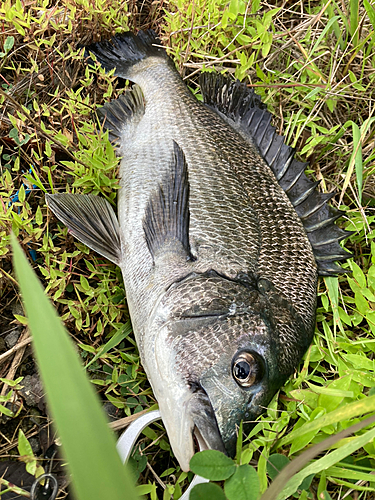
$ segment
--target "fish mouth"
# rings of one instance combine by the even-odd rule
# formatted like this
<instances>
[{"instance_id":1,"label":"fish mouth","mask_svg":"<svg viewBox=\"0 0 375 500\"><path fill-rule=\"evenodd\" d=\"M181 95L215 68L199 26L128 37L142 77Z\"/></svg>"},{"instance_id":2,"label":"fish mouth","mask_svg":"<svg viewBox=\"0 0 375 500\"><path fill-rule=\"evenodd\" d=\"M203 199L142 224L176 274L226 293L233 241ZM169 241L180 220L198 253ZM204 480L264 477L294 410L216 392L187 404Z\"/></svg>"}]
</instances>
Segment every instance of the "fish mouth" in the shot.
<instances>
[{"instance_id":1,"label":"fish mouth","mask_svg":"<svg viewBox=\"0 0 375 500\"><path fill-rule=\"evenodd\" d=\"M203 389L189 389L186 387L177 403L176 398L172 401L168 397L159 399L159 407L161 414L169 439L173 452L179 463L182 470L187 473L190 469L190 461L197 450L194 444L194 436L198 444L200 450L213 449L227 453L223 442L212 406L207 395Z\"/></svg>"},{"instance_id":2,"label":"fish mouth","mask_svg":"<svg viewBox=\"0 0 375 500\"><path fill-rule=\"evenodd\" d=\"M189 402L188 411L194 423L193 433L198 441L199 448L201 451L209 449L217 450L227 454L219 429L213 408L207 395L203 388L199 387L193 395Z\"/></svg>"}]
</instances>

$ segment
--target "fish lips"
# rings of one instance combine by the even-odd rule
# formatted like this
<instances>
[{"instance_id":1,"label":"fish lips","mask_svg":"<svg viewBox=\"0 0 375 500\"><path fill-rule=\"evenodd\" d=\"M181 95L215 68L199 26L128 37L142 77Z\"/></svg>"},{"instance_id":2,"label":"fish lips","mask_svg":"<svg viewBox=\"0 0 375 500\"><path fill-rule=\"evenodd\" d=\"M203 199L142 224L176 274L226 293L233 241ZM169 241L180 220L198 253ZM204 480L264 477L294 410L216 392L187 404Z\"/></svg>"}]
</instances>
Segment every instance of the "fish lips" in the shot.
<instances>
[{"instance_id":1,"label":"fish lips","mask_svg":"<svg viewBox=\"0 0 375 500\"><path fill-rule=\"evenodd\" d=\"M226 453L226 449L220 434L219 428L216 419L212 406L207 395L201 387L196 393L194 393L188 404L187 410L194 424L194 434L198 442L200 450L213 449Z\"/></svg>"}]
</instances>

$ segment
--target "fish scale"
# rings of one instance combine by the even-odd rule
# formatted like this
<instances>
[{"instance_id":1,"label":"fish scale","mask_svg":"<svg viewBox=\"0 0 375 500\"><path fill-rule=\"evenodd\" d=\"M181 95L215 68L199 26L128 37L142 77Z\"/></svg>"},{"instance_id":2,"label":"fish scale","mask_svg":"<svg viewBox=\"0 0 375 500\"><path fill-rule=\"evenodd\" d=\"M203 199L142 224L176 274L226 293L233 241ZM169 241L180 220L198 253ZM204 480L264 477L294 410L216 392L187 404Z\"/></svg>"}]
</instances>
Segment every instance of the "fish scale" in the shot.
<instances>
[{"instance_id":1,"label":"fish scale","mask_svg":"<svg viewBox=\"0 0 375 500\"><path fill-rule=\"evenodd\" d=\"M294 152L274 130L271 116L258 96L245 85L220 75L205 72L201 77L202 105L188 90L152 31L118 35L112 41L91 45L88 49L107 70L115 69L115 74L136 83L131 90L98 110L103 124L121 156L117 219L110 205L102 197L65 193L46 196L48 205L78 239L121 267L129 310L142 363L154 392L172 448L183 470L189 470L189 461L194 452L193 434L198 439L201 449L212 448L234 456L239 422L253 422L265 409L274 395L296 368L311 341L314 330L318 272L326 276L345 272L335 261L349 257L338 243L349 234L332 224L341 214L326 203L334 195L320 193L304 173L306 165L294 159Z\"/></svg>"},{"instance_id":2,"label":"fish scale","mask_svg":"<svg viewBox=\"0 0 375 500\"><path fill-rule=\"evenodd\" d=\"M155 190L170 159L173 138L185 152L189 168L190 197L189 204L191 219L189 234L193 251L199 253L199 260L195 267L197 271L213 268L232 277L241 271L254 272L260 244L257 216L252 208L247 195L227 159L218 152L214 142L207 137L207 131L198 114L197 119L190 123L193 96L184 92L176 93L173 100L159 91L160 100L153 102L153 87L148 93L147 88L143 90L146 103L146 113L134 131L134 139L124 132L128 140L121 146L121 153L127 156L122 160L118 213L119 221L124 230L125 247L133 249L125 260L123 271L127 294L130 299L130 311L140 350L143 343L144 318L149 316L155 296L159 295L160 282L150 285L149 276L152 271L152 264L144 239L139 237L145 209L150 193ZM147 77L164 88L173 83L174 78L167 74L162 82L154 76L158 69L148 72ZM178 121L173 112L175 100L179 102ZM145 148L143 140L137 142L136 138L152 137ZM156 127L161 122L168 123L168 128L164 130ZM197 111L210 114L209 110L200 106ZM133 220L133 225L126 224L127 220ZM226 131L221 131L222 141ZM142 286L143 280L148 286ZM206 165L213 165L208 170Z\"/></svg>"},{"instance_id":3,"label":"fish scale","mask_svg":"<svg viewBox=\"0 0 375 500\"><path fill-rule=\"evenodd\" d=\"M215 123L210 116L205 115L204 108L201 112L203 123L211 122L211 130L217 128L216 143L222 145L221 152L234 171L240 175L247 195L257 215L257 223L261 230L261 240L259 255L255 271L259 276L270 279L279 290L292 301L295 308L305 315L310 315L315 309L315 305L317 274L317 268L312 250L302 224L286 194L277 183L272 172L256 150L250 155L248 149L240 146L238 137L233 137L233 130L224 129L222 122ZM301 279L305 286L300 287ZM249 227L249 233L254 229Z\"/></svg>"}]
</instances>

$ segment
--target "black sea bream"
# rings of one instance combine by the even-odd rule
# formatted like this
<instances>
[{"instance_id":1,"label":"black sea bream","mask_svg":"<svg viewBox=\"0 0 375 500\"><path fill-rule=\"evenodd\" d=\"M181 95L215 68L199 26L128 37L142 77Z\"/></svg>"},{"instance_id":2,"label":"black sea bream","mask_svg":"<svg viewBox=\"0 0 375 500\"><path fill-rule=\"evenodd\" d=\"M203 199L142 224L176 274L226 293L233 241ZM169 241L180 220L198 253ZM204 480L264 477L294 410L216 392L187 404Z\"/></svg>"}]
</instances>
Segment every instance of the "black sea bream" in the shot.
<instances>
[{"instance_id":1,"label":"black sea bream","mask_svg":"<svg viewBox=\"0 0 375 500\"><path fill-rule=\"evenodd\" d=\"M121 267L129 309L141 360L157 399L172 448L183 470L187 470L194 451L193 433L204 448L211 448L234 454L239 422L252 422L263 412L276 392L293 372L311 342L314 330L318 275L334 275L343 271L334 261L346 259L349 255L337 243L348 234L333 224L341 213L325 204L332 194L317 193L315 184L304 175L306 164L294 160L294 152L270 124L271 117L257 95L245 85L217 74L203 72L200 85L205 104L198 102L186 86L153 32L141 32L136 36L130 32L117 36L111 41L92 45L87 49L108 70L115 68L115 74L136 84L129 92L101 108L102 121L121 157L118 220L109 204L103 198L87 195L65 194L47 195L48 206L78 239Z\"/></svg>"}]
</instances>

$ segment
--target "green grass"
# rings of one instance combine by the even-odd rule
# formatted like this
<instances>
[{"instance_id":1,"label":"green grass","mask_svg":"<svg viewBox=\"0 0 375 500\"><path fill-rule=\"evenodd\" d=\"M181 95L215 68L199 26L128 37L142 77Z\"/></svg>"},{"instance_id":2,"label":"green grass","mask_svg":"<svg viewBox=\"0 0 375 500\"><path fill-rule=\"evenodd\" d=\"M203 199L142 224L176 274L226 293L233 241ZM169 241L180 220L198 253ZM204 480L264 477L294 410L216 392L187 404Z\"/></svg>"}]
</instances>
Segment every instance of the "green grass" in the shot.
<instances>
[{"instance_id":1,"label":"green grass","mask_svg":"<svg viewBox=\"0 0 375 500\"><path fill-rule=\"evenodd\" d=\"M305 2L279 9L256 1L175 0L138 11L133 3L103 2L58 2L55 9L38 0L25 8L20 1L4 3L0 9L4 29L0 37L1 101L4 114L1 127L0 208L0 302L4 318L15 320L9 305L17 293L11 266L9 235L13 228L72 337L76 340L82 358L102 400L109 400L127 416L156 404L139 360L133 336L129 332L125 296L120 271L73 239L46 209L43 192L70 191L99 193L116 204L118 162L106 135L99 130L94 115L95 108L125 91L113 76L84 66L81 45L130 28L151 27L157 29L190 88L199 95L198 76L200 70L226 72L254 87L273 113L275 126L310 163L310 175L320 180L322 191L338 191L333 204L346 212L339 225L354 232L345 245L355 255L345 266L352 274L319 281L316 335L297 372L274 399L250 436L244 436L236 463L255 466L261 494L273 477L269 462L297 458L303 450L364 419L375 410L370 404L375 394L375 247L374 236L375 154L374 150L375 8L374 1ZM369 427L335 444L328 454L327 467L316 471L292 495L299 499L373 499L375 483L370 474L375 466L375 450L373 439L336 461L334 453L374 429ZM146 430L131 462L150 499L178 497L188 478L173 459L163 426L156 424ZM16 388L9 386L7 394L0 399L0 412L11 412L4 405ZM19 201L8 205L19 188ZM147 462L166 488L160 487ZM31 260L30 250L36 251L36 261ZM22 408L14 420L27 414ZM15 321L26 322L21 314ZM323 459L316 456L311 465Z\"/></svg>"}]
</instances>

